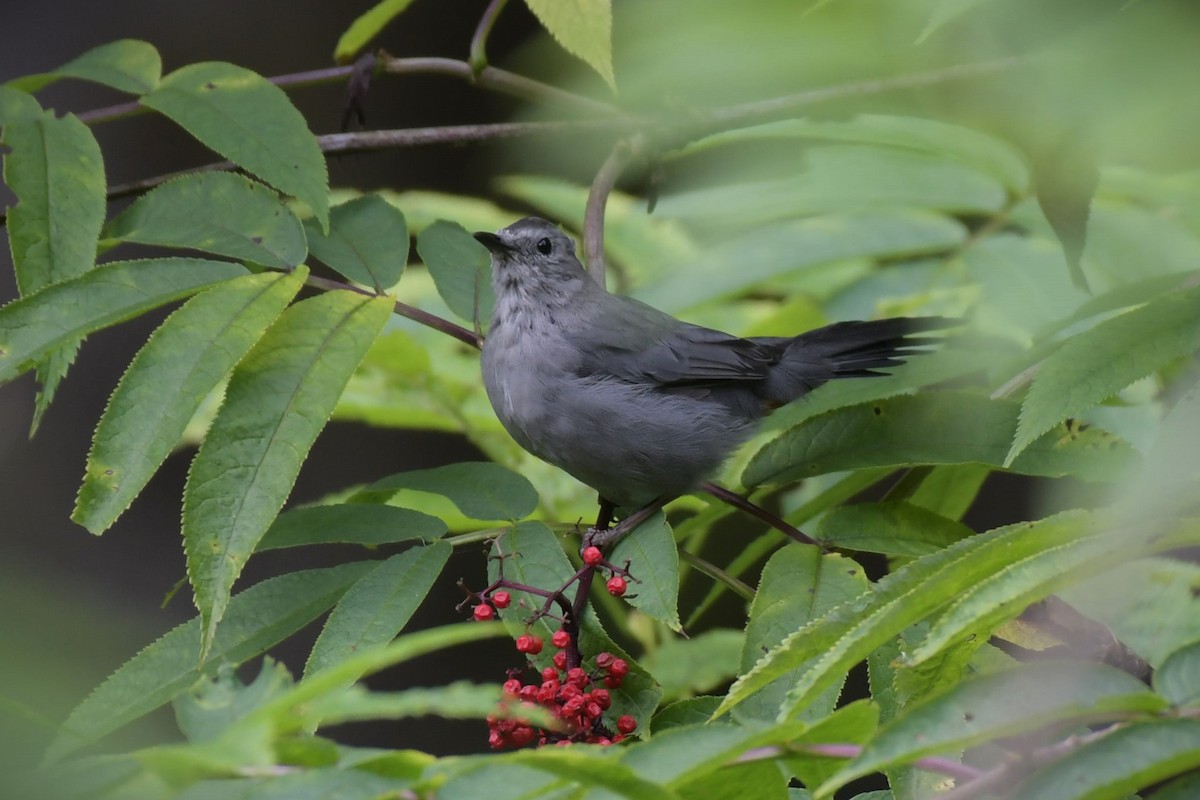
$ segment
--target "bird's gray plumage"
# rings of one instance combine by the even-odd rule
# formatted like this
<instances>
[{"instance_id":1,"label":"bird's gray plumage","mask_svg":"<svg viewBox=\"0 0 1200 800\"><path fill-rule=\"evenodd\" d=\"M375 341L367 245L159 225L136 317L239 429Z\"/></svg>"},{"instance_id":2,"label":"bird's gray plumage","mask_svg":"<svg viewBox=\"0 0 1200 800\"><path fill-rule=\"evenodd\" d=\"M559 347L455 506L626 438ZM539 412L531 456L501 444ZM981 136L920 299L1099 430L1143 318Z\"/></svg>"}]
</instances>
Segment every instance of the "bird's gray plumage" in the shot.
<instances>
[{"instance_id":1,"label":"bird's gray plumage","mask_svg":"<svg viewBox=\"0 0 1200 800\"><path fill-rule=\"evenodd\" d=\"M499 420L523 448L571 474L617 506L634 509L661 498L672 498L695 488L753 433L756 422L772 409L793 400L833 378L877 375L930 342L910 335L954 324L942 318L842 322L792 337L743 338L683 322L634 299L606 292L587 274L576 257L572 240L551 223L531 216L495 233L474 234L491 252L496 301L482 356L483 381Z\"/></svg>"}]
</instances>

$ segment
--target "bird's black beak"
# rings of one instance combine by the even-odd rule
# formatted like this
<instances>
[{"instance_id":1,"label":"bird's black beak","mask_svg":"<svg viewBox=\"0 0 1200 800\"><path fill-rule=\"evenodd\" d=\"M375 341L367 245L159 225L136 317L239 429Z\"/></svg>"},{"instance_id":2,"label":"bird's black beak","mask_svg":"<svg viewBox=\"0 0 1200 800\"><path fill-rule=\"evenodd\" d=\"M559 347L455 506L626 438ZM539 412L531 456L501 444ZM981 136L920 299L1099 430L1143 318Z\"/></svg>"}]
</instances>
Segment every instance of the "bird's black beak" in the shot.
<instances>
[{"instance_id":1,"label":"bird's black beak","mask_svg":"<svg viewBox=\"0 0 1200 800\"><path fill-rule=\"evenodd\" d=\"M474 233L473 237L487 248L492 254L502 255L511 252L512 248L496 234L490 232L480 231Z\"/></svg>"}]
</instances>

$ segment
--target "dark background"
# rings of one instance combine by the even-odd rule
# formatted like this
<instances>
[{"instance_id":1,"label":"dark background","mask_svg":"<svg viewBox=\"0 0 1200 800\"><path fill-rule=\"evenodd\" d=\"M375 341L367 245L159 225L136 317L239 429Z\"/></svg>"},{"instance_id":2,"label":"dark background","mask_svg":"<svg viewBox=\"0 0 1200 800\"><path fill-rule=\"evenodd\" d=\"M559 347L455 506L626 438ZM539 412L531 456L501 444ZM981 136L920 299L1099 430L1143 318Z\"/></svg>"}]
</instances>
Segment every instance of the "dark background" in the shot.
<instances>
[{"instance_id":1,"label":"dark background","mask_svg":"<svg viewBox=\"0 0 1200 800\"><path fill-rule=\"evenodd\" d=\"M19 729L36 731L15 749L33 755L61 717L113 669L163 632L195 615L186 589L160 609L163 599L184 573L179 537L180 496L191 451L174 454L133 507L100 539L69 521L93 426L126 364L165 311L89 337L33 442L28 437L36 386L30 376L0 388L0 698L15 699L42 718ZM328 67L338 34L374 2L177 2L122 0L115 2L24 2L0 10L0 80L54 68L94 46L120 38L143 38L161 51L165 73L191 62L228 60L269 76ZM453 436L408 434L335 423L320 437L291 497L301 503L342 487L405 469L441 464L478 455ZM331 184L363 188L426 189L486 193L489 179L503 170L536 168L497 146L475 145L395 151L330 160ZM370 127L385 128L504 120L517 105L449 77L378 78L366 105ZM96 126L110 186L213 161L215 157L160 116L141 115ZM483 1L416 2L378 43L395 55L438 55L463 59ZM501 681L503 667L515 662L506 645L493 643L406 665L378 679L392 686L439 684L460 676ZM425 721L344 732L340 739L391 747L413 746L439 753L478 751L486 741L482 725ZM438 588L414 621L414 628L461 619L453 607L461 598L455 578L481 585L484 560L482 547L455 552ZM1029 515L1019 480L1002 476L989 482L986 500L968 521L978 530ZM238 587L283 571L361 557L361 551L331 548L315 552L275 552L251 561ZM320 86L289 92L318 134L337 130L345 97L342 86ZM40 93L43 104L61 111L84 111L128 99L102 87L67 80ZM502 65L537 28L522 3L509 4L488 48L493 62ZM315 625L275 654L298 673L315 632ZM0 256L0 302L16 296L7 246ZM551 55L521 65L551 80L565 57ZM586 142L577 163L598 166L604 154L602 143ZM166 711L140 737L174 734Z\"/></svg>"}]
</instances>

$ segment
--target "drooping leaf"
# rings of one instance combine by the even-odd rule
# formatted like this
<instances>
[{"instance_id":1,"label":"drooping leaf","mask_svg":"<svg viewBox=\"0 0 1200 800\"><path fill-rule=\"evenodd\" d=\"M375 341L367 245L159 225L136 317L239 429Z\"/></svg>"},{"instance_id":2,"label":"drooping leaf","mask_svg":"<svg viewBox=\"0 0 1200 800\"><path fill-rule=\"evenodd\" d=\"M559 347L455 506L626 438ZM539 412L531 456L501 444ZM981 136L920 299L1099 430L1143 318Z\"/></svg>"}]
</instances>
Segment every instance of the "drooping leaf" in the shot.
<instances>
[{"instance_id":1,"label":"drooping leaf","mask_svg":"<svg viewBox=\"0 0 1200 800\"><path fill-rule=\"evenodd\" d=\"M151 309L246 273L244 266L227 262L182 258L164 258L106 264L79 277L47 288L35 295L12 302L0 309L0 382L5 382L27 370L48 351L88 334L131 318Z\"/></svg>"},{"instance_id":2,"label":"drooping leaf","mask_svg":"<svg viewBox=\"0 0 1200 800\"><path fill-rule=\"evenodd\" d=\"M1049 723L1061 724L1109 719L1131 712L1154 712L1166 705L1135 677L1107 665L1082 662L1044 662L1027 664L960 683L951 690L911 708L883 728L864 749L861 755L815 792L817 798L830 798L834 790L858 777L895 765L1039 728Z\"/></svg>"},{"instance_id":3,"label":"drooping leaf","mask_svg":"<svg viewBox=\"0 0 1200 800\"><path fill-rule=\"evenodd\" d=\"M461 318L487 327L495 300L490 275L490 259L486 249L456 222L439 221L421 231L417 240L417 251L431 274L440 295L453 312Z\"/></svg>"},{"instance_id":4,"label":"drooping leaf","mask_svg":"<svg viewBox=\"0 0 1200 800\"><path fill-rule=\"evenodd\" d=\"M205 251L247 262L275 268L293 267L303 262L307 252L304 233L299 221L272 190L248 178L230 173L209 172L192 174L166 182L140 198L105 226L106 237L123 241Z\"/></svg>"},{"instance_id":5,"label":"drooping leaf","mask_svg":"<svg viewBox=\"0 0 1200 800\"><path fill-rule=\"evenodd\" d=\"M639 526L615 546L609 557L609 561L623 568L628 560L632 579L629 584L629 593L626 598L630 605L677 632L681 630L678 608L679 578L679 558L673 533L663 514L659 513Z\"/></svg>"},{"instance_id":6,"label":"drooping leaf","mask_svg":"<svg viewBox=\"0 0 1200 800\"><path fill-rule=\"evenodd\" d=\"M1039 142L1034 162L1036 195L1039 205L1062 245L1067 267L1073 284L1084 291L1090 290L1081 261L1086 245L1092 200L1100 179L1099 165L1086 140L1087 123L1082 119L1070 123L1058 122L1063 130L1049 130L1041 135L1046 141Z\"/></svg>"},{"instance_id":7,"label":"drooping leaf","mask_svg":"<svg viewBox=\"0 0 1200 800\"><path fill-rule=\"evenodd\" d=\"M1006 460L1008 464L1020 455L1031 442L1061 420L1079 414L1120 391L1131 383L1200 348L1200 286L1167 294L1141 307L1101 323L1090 330L1072 337L1042 363L1023 403L1015 438Z\"/></svg>"},{"instance_id":8,"label":"drooping leaf","mask_svg":"<svg viewBox=\"0 0 1200 800\"><path fill-rule=\"evenodd\" d=\"M492 462L462 462L441 467L397 473L377 481L364 490L364 495L373 499L377 497L384 498L401 490L412 490L443 495L451 500L462 513L475 520L501 520L514 521L525 517L534 510L538 502L537 493L527 479L513 471Z\"/></svg>"},{"instance_id":9,"label":"drooping leaf","mask_svg":"<svg viewBox=\"0 0 1200 800\"><path fill-rule=\"evenodd\" d=\"M303 268L289 274L267 273L238 278L197 295L169 317L149 339L124 373L98 424L72 519L97 535L104 531L132 502L179 441L186 426L209 392L221 381L289 303L303 283L306 273Z\"/></svg>"},{"instance_id":10,"label":"drooping leaf","mask_svg":"<svg viewBox=\"0 0 1200 800\"><path fill-rule=\"evenodd\" d=\"M219 664L237 664L252 658L307 624L334 604L344 590L373 566L366 563L352 563L331 568L294 572L259 583L231 598L224 621L206 658L198 662L202 626L199 617L180 625L134 656L89 695L69 716L46 754L46 760L53 763L164 704L202 677L215 675Z\"/></svg>"},{"instance_id":11,"label":"drooping leaf","mask_svg":"<svg viewBox=\"0 0 1200 800\"><path fill-rule=\"evenodd\" d=\"M526 0L526 4L550 34L569 52L582 60L595 70L615 93L616 87L612 61L612 15L611 0Z\"/></svg>"},{"instance_id":12,"label":"drooping leaf","mask_svg":"<svg viewBox=\"0 0 1200 800\"><path fill-rule=\"evenodd\" d=\"M151 91L157 84L161 75L161 60L157 51L152 45L140 40L122 39L96 47L50 72L25 76L9 81L6 85L30 92L37 91L58 80L65 78L73 78L95 82L132 94L141 94Z\"/></svg>"},{"instance_id":13,"label":"drooping leaf","mask_svg":"<svg viewBox=\"0 0 1200 800\"><path fill-rule=\"evenodd\" d=\"M751 608L741 660L742 673L746 672L767 652L781 643L791 633L823 615L829 610L862 594L869 586L861 567L852 560L837 554L822 554L819 548L808 546L787 546L776 552L765 566ZM796 677L804 672L808 665L803 662L760 688L739 707L735 715L742 720L773 721L778 715L781 704ZM802 715L804 720L816 720L828 715L836 703L841 687L841 681L835 681L834 685L810 705Z\"/></svg>"},{"instance_id":14,"label":"drooping leaf","mask_svg":"<svg viewBox=\"0 0 1200 800\"><path fill-rule=\"evenodd\" d=\"M309 246L313 256L354 282L380 290L390 288L398 281L407 261L409 240L405 219L398 209L376 195L365 195L331 208L328 234L322 233L318 225L309 220L305 225Z\"/></svg>"},{"instance_id":15,"label":"drooping leaf","mask_svg":"<svg viewBox=\"0 0 1200 800\"><path fill-rule=\"evenodd\" d=\"M143 104L164 114L180 125L205 145L267 183L307 204L324 228L329 220L327 174L324 158L304 119L281 89L252 71L224 62L205 62L186 66L167 75L154 90L140 98Z\"/></svg>"},{"instance_id":16,"label":"drooping leaf","mask_svg":"<svg viewBox=\"0 0 1200 800\"><path fill-rule=\"evenodd\" d=\"M335 504L329 505L295 508L279 515L258 544L257 551L306 545L329 543L356 544L373 546L417 539L430 542L445 534L446 526L440 519L417 511L385 505L365 504Z\"/></svg>"},{"instance_id":17,"label":"drooping leaf","mask_svg":"<svg viewBox=\"0 0 1200 800\"><path fill-rule=\"evenodd\" d=\"M971 535L972 531L964 525L912 504L901 502L885 502L844 505L832 510L822 517L816 530L817 539L827 546L898 556L916 557L929 554Z\"/></svg>"},{"instance_id":18,"label":"drooping leaf","mask_svg":"<svg viewBox=\"0 0 1200 800\"><path fill-rule=\"evenodd\" d=\"M313 674L341 662L356 652L391 641L401 630L424 600L452 552L452 547L443 541L415 548L389 558L349 589L332 612L314 646L305 666L305 675Z\"/></svg>"},{"instance_id":19,"label":"drooping leaf","mask_svg":"<svg viewBox=\"0 0 1200 800\"><path fill-rule=\"evenodd\" d=\"M413 0L383 0L354 20L350 27L341 35L335 47L334 57L338 64L346 64L352 62L363 48L394 18L406 9Z\"/></svg>"},{"instance_id":20,"label":"drooping leaf","mask_svg":"<svg viewBox=\"0 0 1200 800\"><path fill-rule=\"evenodd\" d=\"M335 290L303 301L287 309L234 370L221 408L190 469L184 498L183 531L189 578L204 622L203 650L207 652L237 576L284 503L306 454L329 416L348 379L392 311L390 301Z\"/></svg>"},{"instance_id":21,"label":"drooping leaf","mask_svg":"<svg viewBox=\"0 0 1200 800\"><path fill-rule=\"evenodd\" d=\"M1153 680L1156 691L1177 707L1194 707L1200 705L1200 642L1195 642L1172 653L1154 673Z\"/></svg>"},{"instance_id":22,"label":"drooping leaf","mask_svg":"<svg viewBox=\"0 0 1200 800\"><path fill-rule=\"evenodd\" d=\"M1001 468L1017 425L1019 407L1014 401L991 399L965 391L946 391L886 399L827 412L786 431L755 454L744 471L741 482L748 486L788 481L836 471L866 467L972 463ZM1071 475L1084 480L1113 480L1123 475L1136 459L1129 445L1102 430L1063 426L1043 434L1007 467L1016 473L1045 476Z\"/></svg>"}]
</instances>

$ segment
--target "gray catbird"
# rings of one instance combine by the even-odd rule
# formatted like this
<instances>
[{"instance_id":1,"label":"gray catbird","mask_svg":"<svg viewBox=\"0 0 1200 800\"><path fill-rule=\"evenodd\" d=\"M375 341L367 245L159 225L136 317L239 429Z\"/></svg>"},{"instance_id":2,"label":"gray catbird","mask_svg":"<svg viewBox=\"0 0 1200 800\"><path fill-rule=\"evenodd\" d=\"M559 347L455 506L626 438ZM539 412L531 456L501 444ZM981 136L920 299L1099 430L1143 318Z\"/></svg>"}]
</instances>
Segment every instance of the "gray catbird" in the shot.
<instances>
[{"instance_id":1,"label":"gray catbird","mask_svg":"<svg viewBox=\"0 0 1200 800\"><path fill-rule=\"evenodd\" d=\"M876 370L895 366L931 339L912 338L911 334L948 327L958 322L937 317L837 323L792 337L740 337L683 322L632 298L608 293L585 272L567 235L548 221L530 216L494 233L473 234L491 253L496 300L482 354L482 372L487 394L502 424L522 447L595 489L603 501L631 510L693 490L750 436L761 416L834 378L880 375Z\"/></svg>"}]
</instances>

